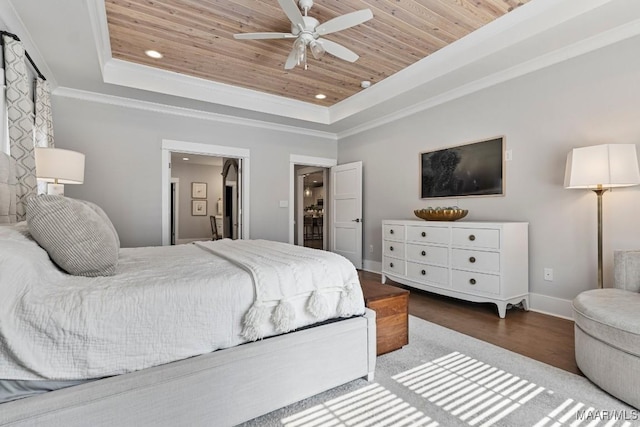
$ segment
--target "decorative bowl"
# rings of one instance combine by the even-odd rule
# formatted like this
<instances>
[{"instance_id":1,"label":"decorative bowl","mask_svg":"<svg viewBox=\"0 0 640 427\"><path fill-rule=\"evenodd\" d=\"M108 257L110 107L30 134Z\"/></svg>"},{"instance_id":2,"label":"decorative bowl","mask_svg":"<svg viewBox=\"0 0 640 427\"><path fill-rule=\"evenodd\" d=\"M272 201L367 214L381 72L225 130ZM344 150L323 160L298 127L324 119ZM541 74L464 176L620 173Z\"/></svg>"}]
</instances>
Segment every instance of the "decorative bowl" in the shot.
<instances>
[{"instance_id":1,"label":"decorative bowl","mask_svg":"<svg viewBox=\"0 0 640 427\"><path fill-rule=\"evenodd\" d=\"M432 221L454 221L463 218L468 214L468 210L455 207L446 207L442 208L438 207L439 208L430 208L424 209L414 210L414 214L418 217L425 220Z\"/></svg>"}]
</instances>

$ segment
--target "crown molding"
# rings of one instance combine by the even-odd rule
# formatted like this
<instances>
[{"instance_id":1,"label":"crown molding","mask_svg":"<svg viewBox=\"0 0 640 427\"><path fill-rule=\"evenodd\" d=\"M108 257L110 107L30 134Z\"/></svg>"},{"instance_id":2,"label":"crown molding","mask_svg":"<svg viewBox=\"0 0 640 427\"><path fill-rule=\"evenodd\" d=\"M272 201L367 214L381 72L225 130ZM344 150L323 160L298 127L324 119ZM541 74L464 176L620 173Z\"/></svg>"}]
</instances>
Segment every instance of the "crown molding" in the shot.
<instances>
[{"instance_id":1,"label":"crown molding","mask_svg":"<svg viewBox=\"0 0 640 427\"><path fill-rule=\"evenodd\" d=\"M533 72L568 60L633 37L640 35L640 18L628 23L540 56L531 60L471 82L403 109L338 133L338 139L349 137L401 119L445 103Z\"/></svg>"},{"instance_id":2,"label":"crown molding","mask_svg":"<svg viewBox=\"0 0 640 427\"><path fill-rule=\"evenodd\" d=\"M164 104L105 94L65 87L59 87L53 91L52 95L62 97L135 109L153 112L210 121L228 124L251 127L274 131L284 132L320 138L330 141L336 141L338 136L334 133L321 131L245 118L168 105Z\"/></svg>"},{"instance_id":3,"label":"crown molding","mask_svg":"<svg viewBox=\"0 0 640 427\"><path fill-rule=\"evenodd\" d=\"M26 50L37 65L41 72L45 77L51 89L54 89L59 86L52 72L39 50L33 41L29 32L19 16L10 0L2 0L0 3L0 15L6 26L8 31L18 35Z\"/></svg>"},{"instance_id":4,"label":"crown molding","mask_svg":"<svg viewBox=\"0 0 640 427\"><path fill-rule=\"evenodd\" d=\"M103 66L103 81L108 83L192 99L269 114L273 114L283 117L323 124L329 124L329 112L328 108L275 95L185 75L148 66L110 58Z\"/></svg>"},{"instance_id":5,"label":"crown molding","mask_svg":"<svg viewBox=\"0 0 640 427\"><path fill-rule=\"evenodd\" d=\"M380 82L372 87L330 107L322 107L313 104L179 74L111 58L106 11L102 0L88 0L92 25L105 82L173 95L321 124L333 124L415 89L422 85L435 84L436 79L542 33L615 0L538 0L526 4L459 40ZM449 92L462 95L486 87L486 78L473 82L460 82L460 88ZM426 105L437 105L448 96L439 95L426 101ZM494 75L489 80L501 77L507 81L513 74L501 72ZM402 111L422 110L425 104L421 103ZM398 113L379 119L383 122ZM374 121L362 126L370 126Z\"/></svg>"},{"instance_id":6,"label":"crown molding","mask_svg":"<svg viewBox=\"0 0 640 427\"><path fill-rule=\"evenodd\" d=\"M112 58L105 5L103 0L86 0L104 82L129 87L177 96L269 114L321 124L329 124L329 112L328 108L279 96L190 76Z\"/></svg>"},{"instance_id":7,"label":"crown molding","mask_svg":"<svg viewBox=\"0 0 640 427\"><path fill-rule=\"evenodd\" d=\"M613 0L579 0L581 1L537 0L525 4L458 40L411 65L364 91L360 92L330 108L330 123L335 123L367 109L374 105L387 101L424 85L433 84L439 78L475 63L547 31L570 20L600 7Z\"/></svg>"},{"instance_id":8,"label":"crown molding","mask_svg":"<svg viewBox=\"0 0 640 427\"><path fill-rule=\"evenodd\" d=\"M104 0L86 0L87 7L93 35L101 71L103 72L105 66L112 57L112 53L110 45L110 40L108 27L108 23L106 17L106 6Z\"/></svg>"}]
</instances>

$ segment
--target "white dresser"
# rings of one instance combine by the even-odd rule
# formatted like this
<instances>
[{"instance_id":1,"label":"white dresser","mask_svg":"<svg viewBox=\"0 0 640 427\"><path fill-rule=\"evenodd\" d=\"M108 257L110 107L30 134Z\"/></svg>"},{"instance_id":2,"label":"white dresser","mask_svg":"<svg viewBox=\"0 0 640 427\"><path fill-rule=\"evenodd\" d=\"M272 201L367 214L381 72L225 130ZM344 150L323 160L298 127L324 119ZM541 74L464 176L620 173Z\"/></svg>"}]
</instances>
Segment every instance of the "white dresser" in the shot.
<instances>
[{"instance_id":1,"label":"white dresser","mask_svg":"<svg viewBox=\"0 0 640 427\"><path fill-rule=\"evenodd\" d=\"M446 222L413 220L386 220L382 222L383 242L382 267L382 284L389 278L399 283L431 292L475 302L490 302L496 304L501 318L505 317L508 304L522 303L525 310L529 307L528 272L528 222Z\"/></svg>"}]
</instances>

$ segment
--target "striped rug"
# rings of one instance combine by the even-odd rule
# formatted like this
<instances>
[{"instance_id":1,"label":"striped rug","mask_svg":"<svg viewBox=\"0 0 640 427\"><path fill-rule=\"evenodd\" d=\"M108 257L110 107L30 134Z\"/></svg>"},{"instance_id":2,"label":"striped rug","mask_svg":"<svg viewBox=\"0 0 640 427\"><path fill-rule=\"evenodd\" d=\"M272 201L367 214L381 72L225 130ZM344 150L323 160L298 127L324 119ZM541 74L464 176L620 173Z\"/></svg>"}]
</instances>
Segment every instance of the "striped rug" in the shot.
<instances>
[{"instance_id":1,"label":"striped rug","mask_svg":"<svg viewBox=\"0 0 640 427\"><path fill-rule=\"evenodd\" d=\"M248 422L246 426L328 427L333 426L423 426L427 427L446 426L530 426L534 427L581 426L631 427L640 425L640 411L630 407L605 393L584 378L414 317L410 316L410 344L400 350L378 357L375 381L370 383L363 380L358 380Z\"/></svg>"}]
</instances>

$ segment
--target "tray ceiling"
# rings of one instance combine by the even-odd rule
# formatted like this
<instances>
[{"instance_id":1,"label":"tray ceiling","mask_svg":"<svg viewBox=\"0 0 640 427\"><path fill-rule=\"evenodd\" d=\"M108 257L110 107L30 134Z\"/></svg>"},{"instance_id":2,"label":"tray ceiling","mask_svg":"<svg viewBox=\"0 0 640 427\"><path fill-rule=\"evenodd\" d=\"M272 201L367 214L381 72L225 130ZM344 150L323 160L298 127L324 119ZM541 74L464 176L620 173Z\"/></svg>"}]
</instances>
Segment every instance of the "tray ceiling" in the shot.
<instances>
[{"instance_id":1,"label":"tray ceiling","mask_svg":"<svg viewBox=\"0 0 640 427\"><path fill-rule=\"evenodd\" d=\"M232 34L247 32L290 32L289 20L274 0L105 0L111 49L114 58L213 81L281 96L322 106L331 106L362 90L360 83L365 79L375 84L507 13L530 0L351 0L347 1L318 0L308 13L322 23L337 16L367 8L373 10L374 18L360 25L325 37L354 51L361 56L354 64L326 55L318 61L310 56L308 70L299 67L286 71L283 67L294 40L234 40ZM151 48L165 55L162 59L148 58L144 52ZM313 98L318 92L327 95L323 101Z\"/></svg>"}]
</instances>

